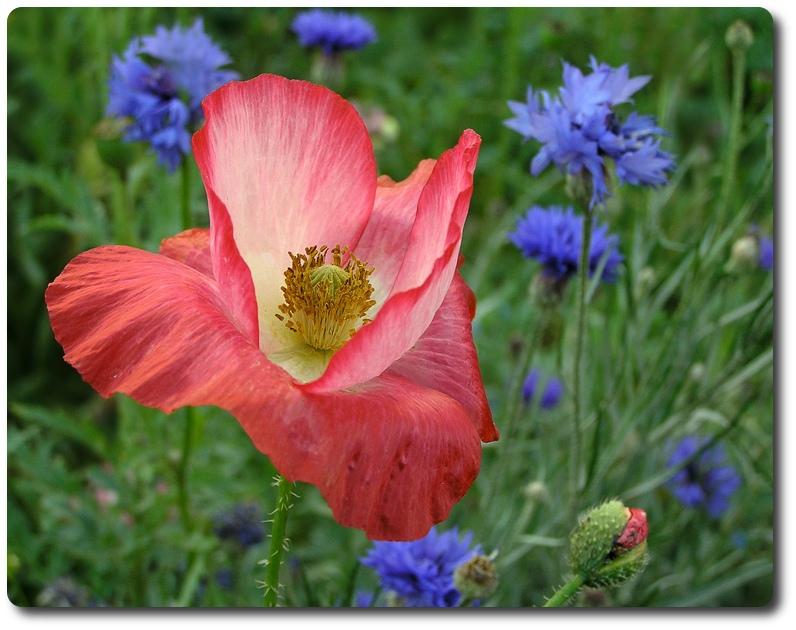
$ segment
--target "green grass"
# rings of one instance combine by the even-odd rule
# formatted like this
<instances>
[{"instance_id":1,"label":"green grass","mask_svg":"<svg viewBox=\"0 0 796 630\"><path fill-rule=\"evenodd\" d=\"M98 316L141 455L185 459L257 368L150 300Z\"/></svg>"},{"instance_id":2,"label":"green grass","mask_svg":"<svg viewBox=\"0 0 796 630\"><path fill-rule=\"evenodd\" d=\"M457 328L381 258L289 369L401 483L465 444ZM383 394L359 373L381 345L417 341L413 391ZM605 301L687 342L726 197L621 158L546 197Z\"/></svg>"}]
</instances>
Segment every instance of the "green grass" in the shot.
<instances>
[{"instance_id":1,"label":"green grass","mask_svg":"<svg viewBox=\"0 0 796 630\"><path fill-rule=\"evenodd\" d=\"M504 126L508 100L524 100L526 85L553 91L561 84L561 59L585 69L591 54L614 67L629 62L631 75L651 74L651 82L635 95L634 109L654 115L670 134L662 146L678 156L671 183L659 191L618 188L599 218L619 235L625 266L617 283L594 287L586 325L583 444L586 481L577 510L615 496L649 514L651 563L637 580L606 593L607 606L763 606L773 594L773 274L727 267L732 246L754 222L768 235L774 231L772 172L773 23L763 9L586 9L465 9L365 9L380 35L377 43L347 57L341 95L362 105L380 107L398 123L398 137L374 139L379 171L401 180L422 160L448 150L467 127L483 138L462 250L466 261L461 271L479 299L474 332L486 388L502 440L484 447L481 475L441 528L470 529L485 550L499 549L500 585L491 606L540 606L564 580L567 536L574 523L568 492L572 405L568 400L554 410L527 409L510 414L509 383L523 372L520 358L539 328L541 313L527 292L539 267L522 257L505 236L530 205L567 205L562 176L552 169L535 179L527 170L537 148ZM8 505L9 597L16 605L35 605L40 592L57 577L70 576L98 601L113 606L259 606L267 541L246 551L223 544L213 533L213 516L239 502L255 502L266 515L275 505L274 470L232 417L217 408L201 408L194 437L189 486L197 530L186 538L180 519L177 486L184 411L167 416L119 396L103 401L65 361L51 331L43 297L45 287L77 253L105 243L126 243L155 252L161 239L179 232L180 179L160 168L145 146L122 144L109 137L105 115L108 67L132 37L203 16L207 32L230 54L242 79L266 72L309 79L314 57L299 47L290 29L294 9L57 9L19 8L8 17L8 429ZM346 605L355 589L373 589L376 578L357 562L370 545L362 533L337 526L317 490L302 483L288 523L291 563L283 566L284 602L289 605ZM727 513L717 520L680 504L666 489L666 443L691 433L717 436L744 480ZM737 164L727 166L732 114L732 57L724 41L726 28L738 17L748 21L756 38L745 59ZM535 353L532 365L569 383L573 369L575 286L561 305L558 337ZM193 163L189 204L196 225L207 225L206 197ZM235 588L224 592L211 578L219 568L233 569ZM102 507L96 501L97 489L113 490L116 501ZM536 495L522 490L533 481Z\"/></svg>"}]
</instances>

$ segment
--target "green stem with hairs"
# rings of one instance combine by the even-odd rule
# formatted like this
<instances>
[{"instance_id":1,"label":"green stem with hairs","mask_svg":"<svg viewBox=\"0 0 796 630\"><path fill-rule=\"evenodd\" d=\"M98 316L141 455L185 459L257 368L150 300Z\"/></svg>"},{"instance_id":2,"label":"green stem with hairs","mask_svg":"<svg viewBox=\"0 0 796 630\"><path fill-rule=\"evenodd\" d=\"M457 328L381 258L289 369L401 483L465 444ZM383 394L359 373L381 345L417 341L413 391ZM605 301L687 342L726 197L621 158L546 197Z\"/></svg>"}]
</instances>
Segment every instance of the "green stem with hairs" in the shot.
<instances>
[{"instance_id":1,"label":"green stem with hairs","mask_svg":"<svg viewBox=\"0 0 796 630\"><path fill-rule=\"evenodd\" d=\"M278 475L276 483L278 489L276 505L273 515L271 535L268 557L264 562L266 566L266 578L264 584L263 606L268 607L277 607L279 587L279 575L281 564L282 554L286 547L286 540L285 536L288 512L293 503L291 499L293 484L282 476Z\"/></svg>"},{"instance_id":2,"label":"green stem with hairs","mask_svg":"<svg viewBox=\"0 0 796 630\"><path fill-rule=\"evenodd\" d=\"M545 603L543 607L560 607L567 603L568 600L576 594L584 584L584 580L583 576L578 574L565 584Z\"/></svg>"}]
</instances>

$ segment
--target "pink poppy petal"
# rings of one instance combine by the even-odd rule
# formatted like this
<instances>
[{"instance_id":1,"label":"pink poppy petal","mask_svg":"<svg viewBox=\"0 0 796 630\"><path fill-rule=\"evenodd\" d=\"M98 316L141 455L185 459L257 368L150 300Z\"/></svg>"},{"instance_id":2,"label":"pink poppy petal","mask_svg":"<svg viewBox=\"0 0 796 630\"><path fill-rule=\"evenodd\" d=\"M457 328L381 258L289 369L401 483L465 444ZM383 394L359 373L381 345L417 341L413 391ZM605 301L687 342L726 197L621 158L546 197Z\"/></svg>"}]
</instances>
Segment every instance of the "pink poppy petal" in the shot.
<instances>
[{"instance_id":1,"label":"pink poppy petal","mask_svg":"<svg viewBox=\"0 0 796 630\"><path fill-rule=\"evenodd\" d=\"M363 121L352 106L342 98L323 87L271 75L262 75L247 82L232 82L210 94L202 103L207 123L193 137L193 148L209 197L215 195L228 211L237 248L251 271L260 311L261 346L267 353L279 345L270 340L274 316L282 299L281 288L290 259L288 252L302 253L306 247L318 245L355 247L372 213L376 184L376 168L371 142Z\"/></svg>"},{"instance_id":2,"label":"pink poppy petal","mask_svg":"<svg viewBox=\"0 0 796 630\"><path fill-rule=\"evenodd\" d=\"M286 373L266 360L230 320L214 281L201 273L166 257L124 247L102 247L79 255L47 289L46 299L55 336L65 349L65 357L103 397L121 391L143 404L170 412L181 405L218 405L234 414L256 445L288 479L310 482L319 488L341 524L362 529L373 539L404 540L423 537L432 525L445 519L476 478L480 464L480 438L465 409L449 396L390 373L350 391L308 395L296 387Z\"/></svg>"},{"instance_id":3,"label":"pink poppy petal","mask_svg":"<svg viewBox=\"0 0 796 630\"><path fill-rule=\"evenodd\" d=\"M211 358L225 355L224 348L234 338L238 345L248 345L266 362L257 348L246 339L234 323L215 282L200 272L166 257L127 247L107 246L94 249L77 256L48 287L45 296L55 337L65 350L65 357L100 394L107 396L117 391L125 393L146 405L155 406L168 412L187 404L203 404L195 398L195 390L213 384L218 367Z\"/></svg>"},{"instance_id":4,"label":"pink poppy petal","mask_svg":"<svg viewBox=\"0 0 796 630\"><path fill-rule=\"evenodd\" d=\"M480 143L480 137L469 129L462 136L458 145L440 157L420 197L417 215L403 262L390 295L372 322L362 327L332 358L325 373L318 379L304 385L307 391L326 391L342 389L367 381L380 374L414 345L431 323L449 288L457 263L464 221L472 192L472 179Z\"/></svg>"},{"instance_id":5,"label":"pink poppy petal","mask_svg":"<svg viewBox=\"0 0 796 630\"><path fill-rule=\"evenodd\" d=\"M465 130L456 146L443 154L439 159L420 198L417 214L402 266L392 291L397 292L420 286L432 272L438 258L444 256L451 244L461 242L463 226L469 207L473 184L473 177L481 141L480 136L471 130ZM446 284L439 299L438 307L447 289ZM450 264L455 267L458 247L454 259Z\"/></svg>"},{"instance_id":6,"label":"pink poppy petal","mask_svg":"<svg viewBox=\"0 0 796 630\"><path fill-rule=\"evenodd\" d=\"M462 405L479 433L483 442L498 440L499 434L493 422L481 377L476 349L473 342L471 322L475 312L475 297L460 275L455 273L450 289L431 324L415 345L388 369L389 373L398 374L419 385L437 390L448 395Z\"/></svg>"},{"instance_id":7,"label":"pink poppy petal","mask_svg":"<svg viewBox=\"0 0 796 630\"><path fill-rule=\"evenodd\" d=\"M172 237L167 238L162 241L159 250L160 254L187 265L208 276L213 277L212 261L210 250L210 234L208 229L202 228L194 228L182 232Z\"/></svg>"},{"instance_id":8,"label":"pink poppy petal","mask_svg":"<svg viewBox=\"0 0 796 630\"><path fill-rule=\"evenodd\" d=\"M356 255L375 270L372 277L374 285L374 300L378 303L370 315L371 319L379 305L383 304L390 293L403 261L417 213L417 208L420 196L433 170L436 160L427 159L422 161L409 177L400 182L395 182L387 176L381 176L378 180L374 209L369 222L357 246Z\"/></svg>"},{"instance_id":9,"label":"pink poppy petal","mask_svg":"<svg viewBox=\"0 0 796 630\"><path fill-rule=\"evenodd\" d=\"M217 197L210 188L207 192L209 205L211 212L210 248L214 275L225 303L232 315L233 320L243 332L245 337L255 345L259 345L259 321L258 308L252 276L248 266L239 252L234 238L232 222L224 204Z\"/></svg>"}]
</instances>

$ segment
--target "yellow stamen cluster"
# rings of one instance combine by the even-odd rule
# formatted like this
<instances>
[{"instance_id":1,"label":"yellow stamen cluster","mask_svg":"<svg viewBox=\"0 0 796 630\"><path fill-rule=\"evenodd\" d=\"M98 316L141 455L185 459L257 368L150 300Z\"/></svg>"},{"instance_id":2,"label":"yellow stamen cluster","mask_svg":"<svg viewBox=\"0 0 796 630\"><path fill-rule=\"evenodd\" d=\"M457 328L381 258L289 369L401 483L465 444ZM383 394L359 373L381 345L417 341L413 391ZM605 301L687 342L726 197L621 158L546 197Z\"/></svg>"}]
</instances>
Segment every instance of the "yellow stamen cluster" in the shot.
<instances>
[{"instance_id":1,"label":"yellow stamen cluster","mask_svg":"<svg viewBox=\"0 0 796 630\"><path fill-rule=\"evenodd\" d=\"M292 261L291 265L285 272L285 285L281 288L286 302L278 307L282 315L276 314L277 318L285 323L286 327L297 334L310 346L319 350L335 352L348 341L358 328L372 320L363 317L376 302L370 298L374 290L368 278L374 270L351 254L343 267L342 260L349 250L338 245L331 251L331 264L326 263L328 246L306 248L304 254L289 253Z\"/></svg>"}]
</instances>

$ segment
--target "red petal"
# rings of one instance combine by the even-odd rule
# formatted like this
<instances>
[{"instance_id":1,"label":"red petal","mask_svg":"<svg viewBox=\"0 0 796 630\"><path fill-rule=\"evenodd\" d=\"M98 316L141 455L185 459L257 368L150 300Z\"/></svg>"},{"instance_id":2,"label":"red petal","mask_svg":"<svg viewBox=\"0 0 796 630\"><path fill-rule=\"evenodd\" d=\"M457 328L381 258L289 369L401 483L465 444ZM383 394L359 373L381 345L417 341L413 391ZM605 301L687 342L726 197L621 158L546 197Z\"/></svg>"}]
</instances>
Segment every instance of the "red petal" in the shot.
<instances>
[{"instance_id":1,"label":"red petal","mask_svg":"<svg viewBox=\"0 0 796 630\"><path fill-rule=\"evenodd\" d=\"M446 519L452 507L466 493L478 474L481 450L479 437L463 408L451 398L433 390L424 388L395 375L385 375L352 391L301 395L294 403L279 409L277 418L263 419L261 400L241 401L232 410L259 449L269 454L275 466L288 478L304 480L316 485L328 502L338 523L364 530L369 538L380 540L412 540L424 536L433 525Z\"/></svg>"},{"instance_id":2,"label":"red petal","mask_svg":"<svg viewBox=\"0 0 796 630\"><path fill-rule=\"evenodd\" d=\"M203 103L207 123L193 137L193 148L210 201L211 230L215 229L216 205L223 204L230 218L237 248L250 270L256 291L260 317L260 347L267 353L279 349L280 343L271 334L278 306L284 301L281 289L285 270L292 264L288 252L303 253L305 247L327 245L330 249L339 244L354 249L372 212L376 186L376 168L371 142L363 121L349 103L326 88L270 75L262 75L247 82L232 82L210 94Z\"/></svg>"},{"instance_id":3,"label":"red petal","mask_svg":"<svg viewBox=\"0 0 796 630\"><path fill-rule=\"evenodd\" d=\"M249 268L239 252L234 238L231 220L225 206L215 195L210 188L207 192L211 216L210 248L213 265L213 273L225 302L231 313L232 317L247 339L256 345L259 345L259 325L258 306L252 276Z\"/></svg>"},{"instance_id":4,"label":"red petal","mask_svg":"<svg viewBox=\"0 0 796 630\"><path fill-rule=\"evenodd\" d=\"M163 240L160 246L160 254L187 265L208 276L213 277L212 262L210 250L210 235L208 229L200 228L193 228Z\"/></svg>"},{"instance_id":5,"label":"red petal","mask_svg":"<svg viewBox=\"0 0 796 630\"><path fill-rule=\"evenodd\" d=\"M446 394L461 404L485 443L498 440L499 434L494 424L484 389L478 362L477 352L473 342L471 323L474 312L475 299L472 292L457 272L448 293L431 324L415 346L389 368L388 372L401 375L419 385L431 388Z\"/></svg>"},{"instance_id":6,"label":"red petal","mask_svg":"<svg viewBox=\"0 0 796 630\"><path fill-rule=\"evenodd\" d=\"M305 385L307 391L327 391L341 389L369 380L381 373L413 346L431 323L449 288L457 263L464 221L472 192L472 179L481 139L473 131L465 131L457 146L440 157L419 200L418 212L402 267L396 279L391 295L371 323L364 326L333 356L326 371L320 378Z\"/></svg>"},{"instance_id":7,"label":"red petal","mask_svg":"<svg viewBox=\"0 0 796 630\"><path fill-rule=\"evenodd\" d=\"M201 354L222 355L233 339L237 347L242 343L256 350L235 325L215 282L202 273L166 257L127 247L107 246L91 250L76 257L47 289L45 296L53 330L58 341L65 349L65 357L100 394L108 396L116 391L126 393L145 405L154 406L168 412L186 404L204 404L195 401L196 389L213 380L217 366Z\"/></svg>"},{"instance_id":8,"label":"red petal","mask_svg":"<svg viewBox=\"0 0 796 630\"><path fill-rule=\"evenodd\" d=\"M340 524L363 529L373 539L403 540L423 537L432 525L445 519L476 478L480 463L480 439L464 408L447 395L420 386L392 373L348 391L319 394L304 394L284 371L270 363L232 322L214 280L169 258L125 247L102 247L79 255L49 287L45 295L55 336L65 349L65 357L102 396L122 391L143 404L169 412L183 405L218 405L236 416L259 449L270 456L277 469L288 478L315 484L326 498Z\"/></svg>"}]
</instances>

